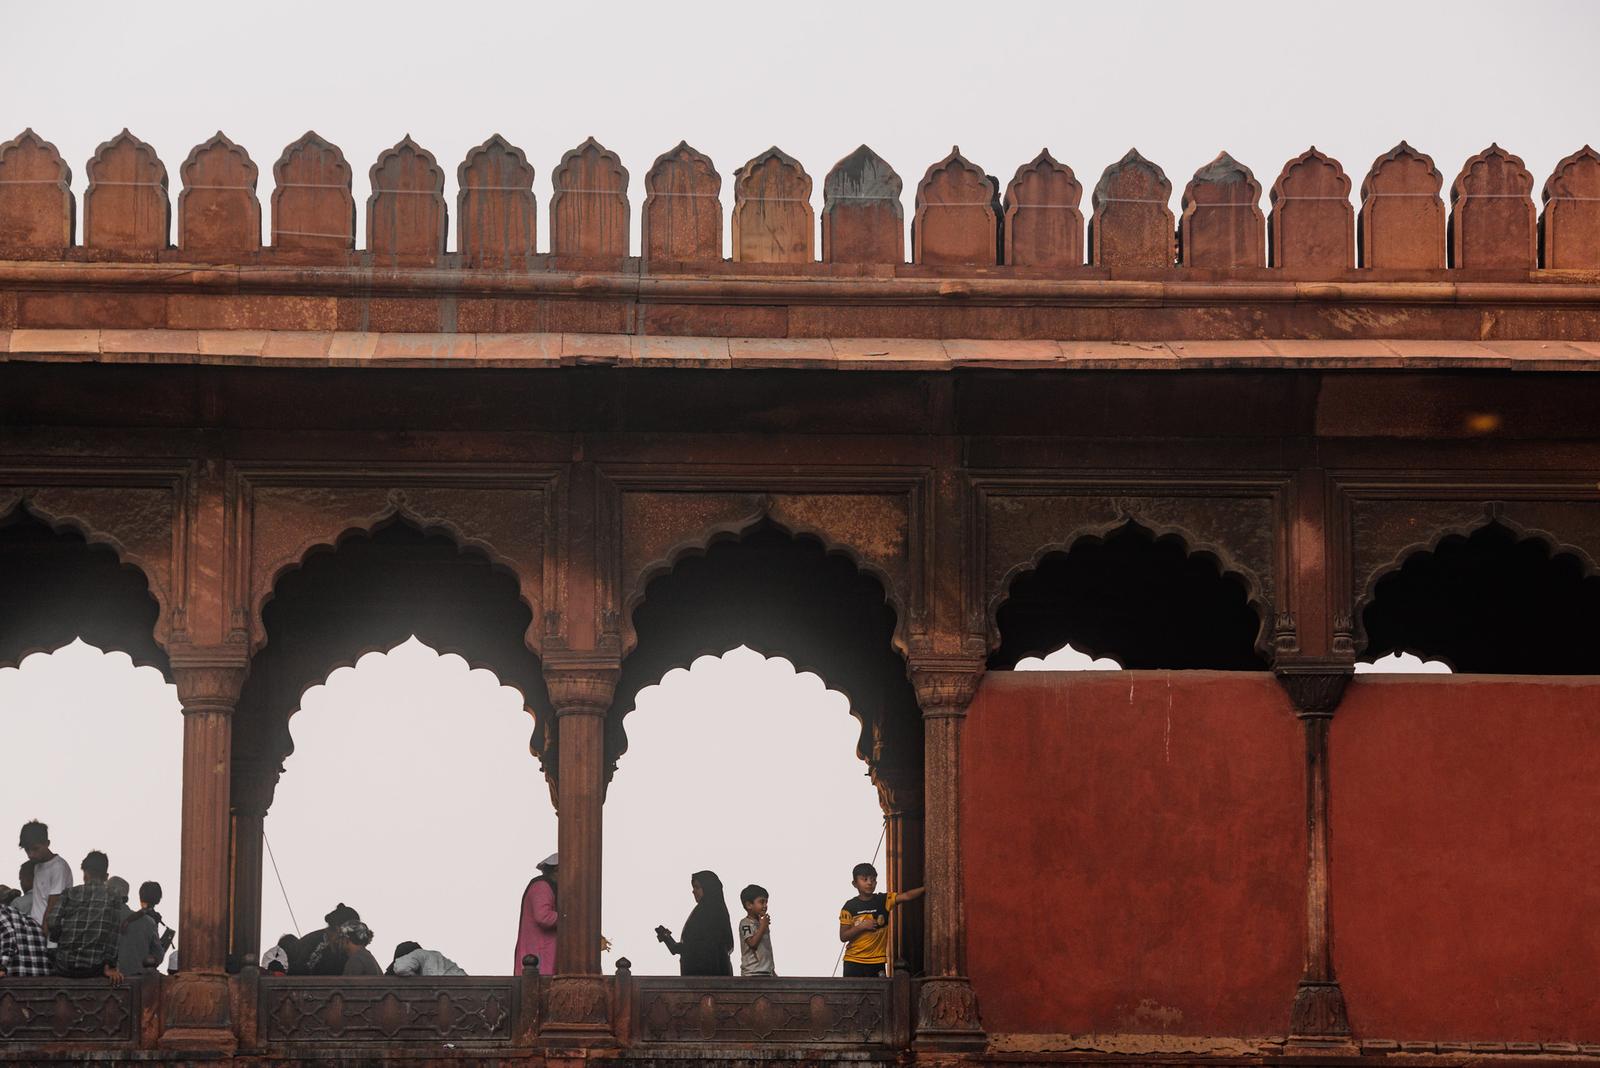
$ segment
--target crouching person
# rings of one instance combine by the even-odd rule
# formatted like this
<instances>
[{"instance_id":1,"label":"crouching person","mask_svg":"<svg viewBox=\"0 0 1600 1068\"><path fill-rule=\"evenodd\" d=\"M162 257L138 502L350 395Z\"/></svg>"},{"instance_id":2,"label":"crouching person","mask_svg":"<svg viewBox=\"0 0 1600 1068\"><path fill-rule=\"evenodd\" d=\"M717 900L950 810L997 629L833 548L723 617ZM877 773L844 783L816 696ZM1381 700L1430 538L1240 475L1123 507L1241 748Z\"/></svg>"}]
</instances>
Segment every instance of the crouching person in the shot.
<instances>
[{"instance_id":1,"label":"crouching person","mask_svg":"<svg viewBox=\"0 0 1600 1068\"><path fill-rule=\"evenodd\" d=\"M387 970L388 974L399 976L464 976L468 974L461 967L438 951L424 948L414 941L405 941L396 946L394 958Z\"/></svg>"}]
</instances>

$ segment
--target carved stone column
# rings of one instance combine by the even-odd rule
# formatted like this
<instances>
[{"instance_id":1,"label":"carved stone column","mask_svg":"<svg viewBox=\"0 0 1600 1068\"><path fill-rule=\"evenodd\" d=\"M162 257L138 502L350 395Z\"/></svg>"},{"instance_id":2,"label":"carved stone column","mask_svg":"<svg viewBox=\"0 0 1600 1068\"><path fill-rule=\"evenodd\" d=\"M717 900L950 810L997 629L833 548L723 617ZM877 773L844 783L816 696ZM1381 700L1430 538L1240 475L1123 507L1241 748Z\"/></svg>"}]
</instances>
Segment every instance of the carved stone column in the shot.
<instances>
[{"instance_id":1,"label":"carved stone column","mask_svg":"<svg viewBox=\"0 0 1600 1068\"><path fill-rule=\"evenodd\" d=\"M924 868L924 786L922 776L916 769L878 765L874 776L885 818L885 862L886 886L897 890L925 885ZM924 941L923 902L917 901L897 909L891 918L891 959L895 964L904 963L909 974L918 975L924 971Z\"/></svg>"},{"instance_id":2,"label":"carved stone column","mask_svg":"<svg viewBox=\"0 0 1600 1068\"><path fill-rule=\"evenodd\" d=\"M1332 954L1332 922L1330 889L1329 756L1329 725L1354 670L1349 657L1285 659L1275 666L1276 675L1288 693L1304 726L1306 771L1306 821L1308 840L1307 897L1307 931L1305 964L1291 1012L1290 1039L1294 1045L1343 1046L1352 1042L1345 1002L1334 969Z\"/></svg>"},{"instance_id":3,"label":"carved stone column","mask_svg":"<svg viewBox=\"0 0 1600 1068\"><path fill-rule=\"evenodd\" d=\"M964 894L960 836L961 746L965 717L983 672L983 661L964 658L917 658L911 662L911 677L924 717L925 759L925 807L926 945L925 978L918 984L917 1045L934 1048L969 1048L986 1044L974 991L965 975Z\"/></svg>"},{"instance_id":4,"label":"carved stone column","mask_svg":"<svg viewBox=\"0 0 1600 1068\"><path fill-rule=\"evenodd\" d=\"M225 965L228 943L231 719L249 664L244 646L174 649L170 662L184 718L180 879L179 958L181 973L163 984L163 1031L160 1045L170 1049L234 1049L237 1043L231 1029L229 991Z\"/></svg>"},{"instance_id":5,"label":"carved stone column","mask_svg":"<svg viewBox=\"0 0 1600 1068\"><path fill-rule=\"evenodd\" d=\"M247 955L259 955L262 950L261 927L264 877L263 859L264 823L278 771L273 762L248 761L235 763L233 768L231 927L230 955L240 962Z\"/></svg>"},{"instance_id":6,"label":"carved stone column","mask_svg":"<svg viewBox=\"0 0 1600 1068\"><path fill-rule=\"evenodd\" d=\"M557 790L559 851L557 955L554 977L546 987L546 1003L541 1035L582 1044L611 1041L609 991L600 964L605 717L610 708L620 671L619 660L601 656L554 655L546 660L544 674L555 714L559 757Z\"/></svg>"}]
</instances>

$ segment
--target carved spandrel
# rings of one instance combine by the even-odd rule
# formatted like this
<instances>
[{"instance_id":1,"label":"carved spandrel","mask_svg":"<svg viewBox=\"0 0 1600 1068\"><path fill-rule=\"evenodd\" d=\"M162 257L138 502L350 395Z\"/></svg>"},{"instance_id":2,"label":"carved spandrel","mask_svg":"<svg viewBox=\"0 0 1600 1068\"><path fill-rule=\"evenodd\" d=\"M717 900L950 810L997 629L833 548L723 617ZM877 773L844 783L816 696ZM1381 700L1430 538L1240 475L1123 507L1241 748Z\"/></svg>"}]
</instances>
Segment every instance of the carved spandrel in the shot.
<instances>
[{"instance_id":1,"label":"carved spandrel","mask_svg":"<svg viewBox=\"0 0 1600 1068\"><path fill-rule=\"evenodd\" d=\"M511 1034L511 1009L515 997L514 980L472 979L439 984L417 979L328 979L301 977L290 980L261 979L259 1017L266 1040L288 1044L362 1041L379 1043L508 1042Z\"/></svg>"},{"instance_id":2,"label":"carved spandrel","mask_svg":"<svg viewBox=\"0 0 1600 1068\"><path fill-rule=\"evenodd\" d=\"M1483 498L1415 499L1357 499L1349 504L1350 544L1349 548L1351 615L1359 644L1365 639L1361 615L1382 576L1400 565L1413 553L1436 548L1441 539L1454 535L1466 536L1496 520L1532 537L1546 541L1554 551L1576 550L1590 566L1600 560L1600 505L1578 501L1511 499L1496 496L1497 487L1485 486Z\"/></svg>"},{"instance_id":3,"label":"carved spandrel","mask_svg":"<svg viewBox=\"0 0 1600 1068\"><path fill-rule=\"evenodd\" d=\"M1275 503L1269 496L1224 496L1221 491L1205 496L1110 496L1091 494L1009 494L997 489L985 495L983 576L989 626L993 627L993 613L1008 594L1010 581L1049 551L1066 550L1081 536L1105 534L1131 520L1159 534L1176 533L1184 538L1190 550L1217 553L1223 570L1240 572L1250 586L1249 595L1270 613L1274 609L1277 554Z\"/></svg>"},{"instance_id":4,"label":"carved spandrel","mask_svg":"<svg viewBox=\"0 0 1600 1068\"><path fill-rule=\"evenodd\" d=\"M407 485L397 490L385 482L362 486L275 485L251 486L249 589L250 628L256 641L264 640L260 610L279 574L302 561L315 546L333 546L346 532L369 531L397 515L424 529L441 528L460 544L480 551L515 571L522 595L534 612L530 640L539 636L542 612L547 503L544 489L526 487L482 488Z\"/></svg>"},{"instance_id":5,"label":"carved spandrel","mask_svg":"<svg viewBox=\"0 0 1600 1068\"><path fill-rule=\"evenodd\" d=\"M90 542L108 544L127 562L138 566L150 583L150 591L162 608L157 634L162 639L181 623L174 616L174 609L181 609L182 591L175 589L175 525L178 520L178 502L174 489L161 487L49 486L34 490L25 496L34 511L52 523L64 523L84 534Z\"/></svg>"}]
</instances>

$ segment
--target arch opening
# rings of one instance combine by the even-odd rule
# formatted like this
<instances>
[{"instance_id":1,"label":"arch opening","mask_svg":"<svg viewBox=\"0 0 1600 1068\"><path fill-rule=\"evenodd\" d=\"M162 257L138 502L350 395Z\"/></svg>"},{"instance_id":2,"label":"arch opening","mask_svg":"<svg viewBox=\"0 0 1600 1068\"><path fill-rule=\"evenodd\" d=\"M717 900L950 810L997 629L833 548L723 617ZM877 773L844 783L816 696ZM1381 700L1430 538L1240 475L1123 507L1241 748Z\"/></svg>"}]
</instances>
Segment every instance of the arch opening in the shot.
<instances>
[{"instance_id":1,"label":"arch opening","mask_svg":"<svg viewBox=\"0 0 1600 1068\"><path fill-rule=\"evenodd\" d=\"M1459 673L1564 675L1600 673L1600 579L1575 552L1557 551L1542 537L1523 535L1496 520L1466 534L1447 535L1432 548L1411 553L1398 567L1378 579L1361 616L1366 637L1362 660L1373 662L1395 653L1413 654L1425 661L1440 661Z\"/></svg>"},{"instance_id":2,"label":"arch opening","mask_svg":"<svg viewBox=\"0 0 1600 1068\"><path fill-rule=\"evenodd\" d=\"M1065 550L1045 554L1036 567L1017 576L996 616L1000 642L988 661L991 670L1014 670L1024 659L1047 656L1067 645L1094 660L1109 659L1127 670L1174 669L1263 670L1268 666L1256 646L1263 624L1244 577L1224 570L1214 555L1192 551L1177 534L1159 535L1131 520L1103 535L1084 535Z\"/></svg>"},{"instance_id":3,"label":"arch opening","mask_svg":"<svg viewBox=\"0 0 1600 1068\"><path fill-rule=\"evenodd\" d=\"M608 932L641 971L674 971L673 961L621 924L644 907L675 932L687 910L687 875L719 856L734 923L743 912L738 895L747 881L764 886L771 894L775 951L779 974L830 974L838 945L832 920L850 891L850 868L879 850L880 890L921 885L922 723L904 660L894 645L896 615L879 580L818 540L765 521L686 555L649 583L632 616L638 643L626 657L607 725L608 773L629 753L607 796L606 889ZM893 924L894 956L915 971L921 967L921 924L916 905L908 905Z\"/></svg>"},{"instance_id":4,"label":"arch opening","mask_svg":"<svg viewBox=\"0 0 1600 1068\"><path fill-rule=\"evenodd\" d=\"M0 652L0 666L16 666L31 653L57 651L79 639L98 650L125 653L135 665L153 667L170 678L167 654L154 637L160 610L144 573L135 565L123 563L112 547L91 543L74 529L57 529L22 506L0 521Z\"/></svg>"}]
</instances>

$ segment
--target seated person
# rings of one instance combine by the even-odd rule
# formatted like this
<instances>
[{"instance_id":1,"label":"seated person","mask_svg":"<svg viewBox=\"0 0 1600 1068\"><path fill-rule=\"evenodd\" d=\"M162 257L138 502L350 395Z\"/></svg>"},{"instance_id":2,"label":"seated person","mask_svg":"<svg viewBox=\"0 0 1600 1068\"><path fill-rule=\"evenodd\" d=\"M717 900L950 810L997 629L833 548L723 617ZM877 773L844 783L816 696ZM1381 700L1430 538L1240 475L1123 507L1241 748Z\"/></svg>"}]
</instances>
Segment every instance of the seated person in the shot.
<instances>
[{"instance_id":1,"label":"seated person","mask_svg":"<svg viewBox=\"0 0 1600 1068\"><path fill-rule=\"evenodd\" d=\"M453 961L436 950L424 949L416 941L405 941L396 946L392 963L387 970L388 974L399 976L466 976L466 972Z\"/></svg>"},{"instance_id":2,"label":"seated person","mask_svg":"<svg viewBox=\"0 0 1600 1068\"><path fill-rule=\"evenodd\" d=\"M373 938L373 932L366 924L356 921L341 926L334 936L335 948L344 950L345 960L343 976L381 976L384 971L368 948Z\"/></svg>"},{"instance_id":3,"label":"seated person","mask_svg":"<svg viewBox=\"0 0 1600 1068\"><path fill-rule=\"evenodd\" d=\"M49 975L51 971L50 959L43 931L31 916L5 904L0 904L0 977L40 977Z\"/></svg>"}]
</instances>

